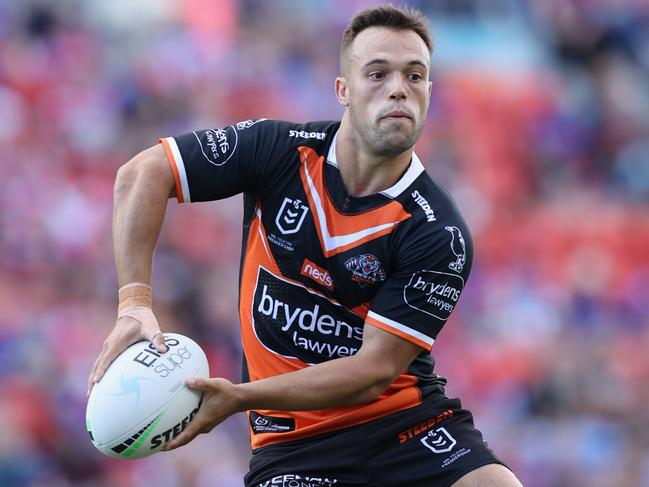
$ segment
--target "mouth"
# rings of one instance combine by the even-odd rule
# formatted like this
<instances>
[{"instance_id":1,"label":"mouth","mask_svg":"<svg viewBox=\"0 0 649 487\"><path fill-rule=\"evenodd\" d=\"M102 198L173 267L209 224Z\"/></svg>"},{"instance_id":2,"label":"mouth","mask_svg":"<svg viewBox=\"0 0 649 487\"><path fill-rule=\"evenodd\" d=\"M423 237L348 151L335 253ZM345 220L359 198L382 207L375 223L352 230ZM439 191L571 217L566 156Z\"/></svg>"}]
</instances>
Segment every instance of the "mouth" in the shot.
<instances>
[{"instance_id":1,"label":"mouth","mask_svg":"<svg viewBox=\"0 0 649 487\"><path fill-rule=\"evenodd\" d=\"M412 117L408 113L404 111L397 110L395 111L389 112L389 113L381 117L382 120L394 121L407 120L412 120Z\"/></svg>"}]
</instances>

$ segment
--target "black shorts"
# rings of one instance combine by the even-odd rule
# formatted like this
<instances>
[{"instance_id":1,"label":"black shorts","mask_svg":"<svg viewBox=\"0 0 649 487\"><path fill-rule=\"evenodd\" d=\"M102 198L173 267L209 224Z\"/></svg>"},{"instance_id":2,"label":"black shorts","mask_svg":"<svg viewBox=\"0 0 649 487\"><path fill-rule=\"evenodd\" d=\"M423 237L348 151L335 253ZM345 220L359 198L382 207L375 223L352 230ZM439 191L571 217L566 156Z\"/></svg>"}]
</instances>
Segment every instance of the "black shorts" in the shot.
<instances>
[{"instance_id":1,"label":"black shorts","mask_svg":"<svg viewBox=\"0 0 649 487\"><path fill-rule=\"evenodd\" d=\"M489 449L480 432L474 426L471 412L462 409L459 399L449 399L438 392L426 397L421 405L350 428L305 439L264 447L254 451L250 464L250 471L245 478L245 487L336 487L357 486L414 487L449 486L467 473L481 466L493 463L505 464Z\"/></svg>"}]
</instances>

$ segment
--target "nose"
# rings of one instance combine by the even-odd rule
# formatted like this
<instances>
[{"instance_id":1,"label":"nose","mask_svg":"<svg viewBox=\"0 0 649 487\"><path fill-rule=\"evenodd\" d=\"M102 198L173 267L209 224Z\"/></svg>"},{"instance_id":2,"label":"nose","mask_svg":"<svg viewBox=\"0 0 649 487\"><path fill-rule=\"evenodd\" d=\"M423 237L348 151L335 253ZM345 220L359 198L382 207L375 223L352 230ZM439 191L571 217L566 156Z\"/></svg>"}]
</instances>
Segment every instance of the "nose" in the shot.
<instances>
[{"instance_id":1,"label":"nose","mask_svg":"<svg viewBox=\"0 0 649 487\"><path fill-rule=\"evenodd\" d=\"M405 82L401 75L394 75L390 83L389 88L389 96L390 100L397 100L401 101L406 100L407 96Z\"/></svg>"}]
</instances>

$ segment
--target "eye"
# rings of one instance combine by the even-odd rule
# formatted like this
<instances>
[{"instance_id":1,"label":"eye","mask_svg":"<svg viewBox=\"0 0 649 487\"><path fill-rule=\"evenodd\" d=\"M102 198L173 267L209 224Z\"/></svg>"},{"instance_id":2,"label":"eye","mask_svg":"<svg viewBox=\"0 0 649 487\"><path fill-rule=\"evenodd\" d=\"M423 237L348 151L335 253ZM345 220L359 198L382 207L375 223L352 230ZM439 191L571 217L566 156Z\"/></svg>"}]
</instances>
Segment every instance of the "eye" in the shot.
<instances>
[{"instance_id":1,"label":"eye","mask_svg":"<svg viewBox=\"0 0 649 487\"><path fill-rule=\"evenodd\" d=\"M376 81L381 80L385 77L383 72L370 72L368 76L371 80L375 80Z\"/></svg>"},{"instance_id":2,"label":"eye","mask_svg":"<svg viewBox=\"0 0 649 487\"><path fill-rule=\"evenodd\" d=\"M417 73L412 73L408 75L408 78L409 80L414 82L419 81L423 79L423 77L421 74Z\"/></svg>"}]
</instances>

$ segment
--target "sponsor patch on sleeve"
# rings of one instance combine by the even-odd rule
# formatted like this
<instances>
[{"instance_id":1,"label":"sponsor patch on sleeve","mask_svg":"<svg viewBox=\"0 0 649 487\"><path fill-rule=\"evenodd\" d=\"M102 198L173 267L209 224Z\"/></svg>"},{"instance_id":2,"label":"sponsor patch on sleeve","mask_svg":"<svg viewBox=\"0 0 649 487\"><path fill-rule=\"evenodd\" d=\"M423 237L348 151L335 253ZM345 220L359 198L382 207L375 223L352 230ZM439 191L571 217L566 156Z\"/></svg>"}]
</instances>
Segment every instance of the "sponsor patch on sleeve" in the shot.
<instances>
[{"instance_id":1,"label":"sponsor patch on sleeve","mask_svg":"<svg viewBox=\"0 0 649 487\"><path fill-rule=\"evenodd\" d=\"M409 282L404 288L403 294L405 302L411 307L436 318L442 321L446 321L456 305L464 286L464 281L461 276L454 274L430 270L422 270L413 273Z\"/></svg>"},{"instance_id":2,"label":"sponsor patch on sleeve","mask_svg":"<svg viewBox=\"0 0 649 487\"><path fill-rule=\"evenodd\" d=\"M232 126L221 129L210 129L200 132L193 131L193 133L197 140L201 151L205 159L210 163L216 166L221 166L227 163L236 152L238 144L238 137L237 130Z\"/></svg>"}]
</instances>

